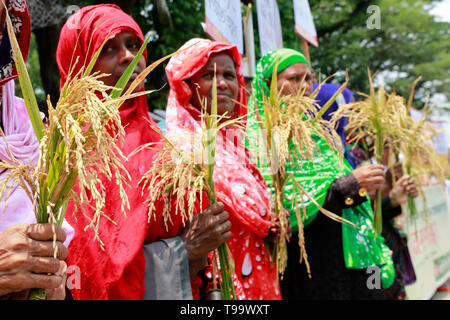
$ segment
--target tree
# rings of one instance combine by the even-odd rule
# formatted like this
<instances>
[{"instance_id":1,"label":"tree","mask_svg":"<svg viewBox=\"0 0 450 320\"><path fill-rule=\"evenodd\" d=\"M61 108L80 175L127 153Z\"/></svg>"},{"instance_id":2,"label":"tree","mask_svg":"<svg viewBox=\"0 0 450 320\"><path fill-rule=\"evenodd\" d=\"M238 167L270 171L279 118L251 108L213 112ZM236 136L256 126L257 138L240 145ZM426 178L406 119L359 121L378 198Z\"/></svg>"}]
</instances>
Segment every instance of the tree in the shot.
<instances>
[{"instance_id":1,"label":"tree","mask_svg":"<svg viewBox=\"0 0 450 320\"><path fill-rule=\"evenodd\" d=\"M416 89L415 107L421 108L427 96L442 93L450 100L450 53L450 24L446 22L438 22L429 12L436 0L345 0L341 1L321 0L309 0L319 40L319 48L310 47L310 54L313 68L324 76L337 74L331 82L342 83L346 69L349 73L349 88L356 92L368 92L367 68L383 76L387 88L407 97L412 83L418 76L423 76ZM204 21L204 0L140 0L130 1L116 0L115 2L132 15L141 27L145 34L152 33L152 39L148 46L148 61L151 62L175 51L186 41L194 37L207 37L200 24ZM303 51L301 38L294 31L294 17L292 0L278 0L282 25L284 46ZM148 97L150 108L165 108L168 88L164 70L166 63L153 71L146 80L148 89L162 89ZM367 8L375 5L380 10L380 28L370 28L370 18L372 14ZM246 0L242 3L252 3L255 29L255 39L256 57L259 58L259 43L257 26L256 1ZM63 0L63 3L82 6L106 1L87 0L83 1Z\"/></svg>"},{"instance_id":2,"label":"tree","mask_svg":"<svg viewBox=\"0 0 450 320\"><path fill-rule=\"evenodd\" d=\"M133 11L132 15L141 27L144 33L153 32L151 40L148 47L148 61L152 62L176 51L187 41L192 38L197 37L203 38L207 37L201 25L204 20L204 0L177 1L147 0L137 0L136 6ZM165 109L167 101L167 96L169 88L165 74L166 61L155 69L147 78L147 89L158 89L159 91L154 93L149 96L149 105L150 109Z\"/></svg>"},{"instance_id":3,"label":"tree","mask_svg":"<svg viewBox=\"0 0 450 320\"><path fill-rule=\"evenodd\" d=\"M450 84L450 24L445 22L437 22L429 12L434 1L411 0L345 1L324 1L312 0L310 3L319 39L319 48L309 47L313 67L325 75L338 74L333 82L343 82L344 71L348 69L350 79L349 88L355 91L368 92L367 67L373 72L378 71L383 75L386 86L404 97L408 96L412 83L417 77L423 76L417 87L415 106L421 108L427 96L440 92L445 93L450 100L450 92L447 88ZM300 50L301 44L292 30L294 23L292 12L292 0L278 0L283 23L284 46L293 46ZM370 16L366 9L373 5L378 5L381 23L379 28L369 29L368 24Z\"/></svg>"}]
</instances>

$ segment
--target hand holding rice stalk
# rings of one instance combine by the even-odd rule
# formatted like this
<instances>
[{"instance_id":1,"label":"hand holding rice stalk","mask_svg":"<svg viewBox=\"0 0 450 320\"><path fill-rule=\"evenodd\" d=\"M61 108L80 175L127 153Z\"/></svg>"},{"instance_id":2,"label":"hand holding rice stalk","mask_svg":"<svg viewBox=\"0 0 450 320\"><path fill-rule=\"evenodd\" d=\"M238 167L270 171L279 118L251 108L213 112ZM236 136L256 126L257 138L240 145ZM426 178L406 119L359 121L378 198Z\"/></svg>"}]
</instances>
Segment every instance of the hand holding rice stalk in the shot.
<instances>
[{"instance_id":1,"label":"hand holding rice stalk","mask_svg":"<svg viewBox=\"0 0 450 320\"><path fill-rule=\"evenodd\" d=\"M292 175L286 172L285 166L288 162L312 160L320 150L313 136L323 138L334 151L342 158L343 156L341 141L335 130L331 127L329 122L321 117L344 89L346 84L341 87L319 112L314 100L320 88L317 88L310 98L304 95L304 90L300 89L295 97L290 95L280 97L277 88L277 70L278 64L276 64L273 71L269 97L263 96L263 107L264 121L257 110L256 116L262 130L262 141L268 163L266 165L272 170L272 187L274 191L274 213L280 224L280 235L275 242L274 253L278 272L282 277L286 267L287 255L287 241L289 241L289 211L284 207L283 202L285 198L285 185L291 178L294 191L301 195L300 199L307 198L318 207L319 211L335 221L346 222L344 219L321 207L295 179ZM300 263L304 259L309 276L310 269L306 253L302 219L298 199L294 197L292 204L295 208L299 229ZM303 216L306 217L306 208L302 202Z\"/></svg>"},{"instance_id":2,"label":"hand holding rice stalk","mask_svg":"<svg viewBox=\"0 0 450 320\"><path fill-rule=\"evenodd\" d=\"M84 214L83 205L93 202L96 210L92 217L87 217L90 223L84 229L93 228L94 238L103 247L99 234L100 219L105 218L114 223L102 210L106 191L99 178L100 174L110 180L114 179L119 186L123 212L129 208L128 199L123 187L130 176L122 163L126 159L119 146L125 135L118 108L126 100L149 92L131 93L142 80L162 59L148 67L131 85L128 91L120 97L121 93L128 82L138 60L148 43L147 39L136 57L118 83L116 88L105 85L100 79L106 75L98 73L90 74L95 63L107 39L95 54L91 62L74 75L70 71L67 81L62 89L56 108L53 108L48 98L49 122L44 128L29 76L14 33L9 16L7 16L7 26L21 87L28 112L37 137L40 143L40 153L37 165L20 163L12 157L13 163L1 162L0 167L11 170L4 181L0 183L0 195L3 196L15 183L24 189L35 208L37 223L53 223L61 226L69 200L73 200L76 205ZM30 299L45 299L45 292L41 289L33 289L30 293ZM77 181L79 189L79 196L72 189Z\"/></svg>"},{"instance_id":3,"label":"hand holding rice stalk","mask_svg":"<svg viewBox=\"0 0 450 320\"><path fill-rule=\"evenodd\" d=\"M210 205L214 204L217 198L213 178L217 135L222 128L231 125L238 125L240 118L224 121L225 115L221 116L217 115L217 85L216 76L214 75L212 92L211 115L206 110L206 103L202 102L201 129L197 132L188 131L175 133L169 132L169 139L161 134L164 142L156 154L152 168L142 176L143 192L147 192L151 197L147 200L149 220L155 215L155 203L162 198L164 202L164 208L162 214L166 227L171 220L171 202L176 199L175 215L181 214L183 223L193 218L196 200L200 203L200 208L203 208L203 195L205 194ZM236 299L232 277L234 270L233 258L225 242L214 252L213 270L221 269L220 286L223 300ZM186 137L190 137L192 142L188 148L178 149L173 141L185 141ZM141 146L131 154L137 153L144 148L155 148L155 142ZM215 265L217 261L216 256L219 261L219 266ZM154 131L161 132L156 127ZM214 285L216 285L214 276Z\"/></svg>"},{"instance_id":4,"label":"hand holding rice stalk","mask_svg":"<svg viewBox=\"0 0 450 320\"><path fill-rule=\"evenodd\" d=\"M416 178L417 187L424 204L424 212L427 213L426 200L422 187L423 187L422 178L427 175L436 177L441 184L445 187L445 171L436 152L432 139L438 136L439 132L438 128L432 123L427 120L432 108L428 108L428 100L424 107L421 118L418 122L413 119L409 112L411 106L412 96L412 92L408 104L405 108L405 113L404 119L402 122L403 128L406 133L404 138L399 145L399 152L401 152L404 158L403 164L406 173L412 177ZM409 220L417 218L417 210L414 198L408 194L406 215Z\"/></svg>"},{"instance_id":5,"label":"hand holding rice stalk","mask_svg":"<svg viewBox=\"0 0 450 320\"><path fill-rule=\"evenodd\" d=\"M376 162L382 164L382 156L385 145L389 136L392 140L391 146L393 147L392 152L396 152L395 147L399 145L399 141L405 138L405 133L398 120L401 115L404 114L398 103L399 101L395 95L388 95L382 84L376 92L373 85L373 75L372 77L369 70L370 95L362 94L367 98L363 101L347 104L339 108L332 118L332 123L337 123L341 117L348 117L348 122L346 128L349 132L349 135L355 140L363 140L368 137L374 137L374 154ZM374 228L377 235L380 235L382 230L381 189L376 190L374 223Z\"/></svg>"}]
</instances>

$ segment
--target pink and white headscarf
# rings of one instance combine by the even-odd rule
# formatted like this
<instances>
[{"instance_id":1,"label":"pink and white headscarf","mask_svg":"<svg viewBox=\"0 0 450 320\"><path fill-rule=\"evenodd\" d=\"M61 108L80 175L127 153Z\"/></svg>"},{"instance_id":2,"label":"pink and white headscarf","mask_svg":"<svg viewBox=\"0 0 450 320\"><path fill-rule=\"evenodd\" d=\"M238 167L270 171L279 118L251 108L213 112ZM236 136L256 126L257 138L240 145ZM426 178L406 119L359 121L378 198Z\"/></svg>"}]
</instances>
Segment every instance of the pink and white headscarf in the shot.
<instances>
[{"instance_id":1,"label":"pink and white headscarf","mask_svg":"<svg viewBox=\"0 0 450 320\"><path fill-rule=\"evenodd\" d=\"M233 128L228 128L217 141L214 173L215 187L219 201L224 203L226 210L230 215L232 237L227 243L233 256L235 264L234 284L236 289L237 298L242 300L281 299L276 269L271 256L264 244L264 239L268 234L271 223L272 208L271 203L271 195L263 178L250 158L243 141L243 135L238 132L233 134ZM186 135L187 129L191 132L199 132L200 128L199 118L200 112L189 102L193 94L190 89L187 80L202 69L207 63L211 55L215 53L226 52L230 54L235 64L239 85L238 102L235 107L235 115L246 118L246 105L245 84L242 69L242 59L236 46L226 44L203 39L190 39L182 48L189 48L179 54L172 57L166 68L166 72L171 89L169 95L166 113L167 134L168 138L177 137L173 142L181 149L190 149L192 141L199 141ZM198 293L194 283L193 283L194 298Z\"/></svg>"}]
</instances>

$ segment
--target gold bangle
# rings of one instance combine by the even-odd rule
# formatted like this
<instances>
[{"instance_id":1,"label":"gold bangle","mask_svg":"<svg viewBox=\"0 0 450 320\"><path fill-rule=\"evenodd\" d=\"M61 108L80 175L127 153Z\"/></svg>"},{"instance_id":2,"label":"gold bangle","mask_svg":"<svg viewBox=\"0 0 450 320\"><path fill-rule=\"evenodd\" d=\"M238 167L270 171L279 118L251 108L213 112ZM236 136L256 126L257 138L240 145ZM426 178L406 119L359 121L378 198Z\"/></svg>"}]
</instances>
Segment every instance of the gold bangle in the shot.
<instances>
[{"instance_id":1,"label":"gold bangle","mask_svg":"<svg viewBox=\"0 0 450 320\"><path fill-rule=\"evenodd\" d=\"M354 202L355 201L351 198L349 197L345 199L345 203L347 206L351 206Z\"/></svg>"},{"instance_id":2,"label":"gold bangle","mask_svg":"<svg viewBox=\"0 0 450 320\"><path fill-rule=\"evenodd\" d=\"M365 197L367 194L367 190L364 188L360 188L358 193L360 193L358 194L362 197Z\"/></svg>"}]
</instances>

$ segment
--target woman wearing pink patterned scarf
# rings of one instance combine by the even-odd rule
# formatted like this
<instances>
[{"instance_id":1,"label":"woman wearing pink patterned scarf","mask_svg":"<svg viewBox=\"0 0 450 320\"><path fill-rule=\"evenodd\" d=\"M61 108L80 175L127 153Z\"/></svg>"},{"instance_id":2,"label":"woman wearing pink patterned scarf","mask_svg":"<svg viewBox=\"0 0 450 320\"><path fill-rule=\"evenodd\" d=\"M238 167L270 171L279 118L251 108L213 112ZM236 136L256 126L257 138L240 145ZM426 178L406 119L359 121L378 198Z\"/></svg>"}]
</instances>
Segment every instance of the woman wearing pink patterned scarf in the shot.
<instances>
[{"instance_id":1,"label":"woman wearing pink patterned scarf","mask_svg":"<svg viewBox=\"0 0 450 320\"><path fill-rule=\"evenodd\" d=\"M235 273L232 275L237 299L242 300L260 300L281 299L275 264L265 241L268 235L274 233L277 229L272 223L271 195L263 178L251 160L244 145L241 133L236 128L228 127L223 129L217 142L214 175L215 185L218 201L224 202L226 210L230 215L232 237L227 243L235 262ZM166 68L166 72L171 89L169 95L166 113L167 136L182 150L190 147L190 143L196 139L186 136L186 128L191 132L198 132L200 127L201 102L205 97L210 104L212 79L215 71L217 76L218 92L218 114L226 113L231 117L246 117L246 104L245 85L242 69L242 60L236 46L200 39L192 39L182 46L186 50L172 57ZM206 291L199 288L211 287L211 270L207 266L194 281L193 286L194 298L202 298Z\"/></svg>"},{"instance_id":2,"label":"woman wearing pink patterned scarf","mask_svg":"<svg viewBox=\"0 0 450 320\"><path fill-rule=\"evenodd\" d=\"M41 288L46 289L47 299L63 299L65 295L65 275L66 265L64 261L67 255L67 246L73 236L73 229L65 222L62 228L56 227L56 244L58 248L58 256L54 259L53 236L52 226L48 224L37 224L33 207L24 190L18 186L11 186L11 190L5 193L9 195L8 204L4 199L0 199L0 299L26 299L31 288ZM37 163L39 155L39 144L30 121L23 99L15 97L14 80L17 76L8 36L4 24L5 14L2 2L0 9L1 25L0 68L1 116L0 123L2 131L0 139L0 161L11 162L13 157L23 163L31 161ZM7 2L8 11L23 55L27 56L30 40L30 20L25 1L16 1ZM0 179L6 179L6 168L0 175Z\"/></svg>"}]
</instances>

